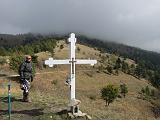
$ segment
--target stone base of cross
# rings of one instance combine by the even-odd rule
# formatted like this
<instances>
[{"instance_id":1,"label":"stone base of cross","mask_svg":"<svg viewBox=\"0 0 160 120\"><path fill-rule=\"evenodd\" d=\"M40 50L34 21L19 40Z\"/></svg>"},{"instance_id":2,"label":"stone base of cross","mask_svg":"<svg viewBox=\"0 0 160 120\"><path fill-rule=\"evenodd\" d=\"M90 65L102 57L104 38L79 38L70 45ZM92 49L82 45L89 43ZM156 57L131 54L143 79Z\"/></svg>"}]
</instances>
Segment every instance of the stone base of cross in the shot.
<instances>
[{"instance_id":1,"label":"stone base of cross","mask_svg":"<svg viewBox=\"0 0 160 120\"><path fill-rule=\"evenodd\" d=\"M50 67L53 67L53 65L62 64L69 64L70 66L70 75L69 79L70 91L70 102L69 104L70 110L74 116L85 116L86 114L81 112L79 109L79 105L81 102L79 100L75 99L75 65L78 64L89 64L93 66L93 65L97 63L97 60L83 59L75 59L75 52L76 46L75 46L77 38L76 40L75 35L74 33L71 33L69 39L68 39L70 50L70 54L69 59L61 60L54 60L53 58L49 58L49 60L46 60L45 63L47 65Z\"/></svg>"}]
</instances>

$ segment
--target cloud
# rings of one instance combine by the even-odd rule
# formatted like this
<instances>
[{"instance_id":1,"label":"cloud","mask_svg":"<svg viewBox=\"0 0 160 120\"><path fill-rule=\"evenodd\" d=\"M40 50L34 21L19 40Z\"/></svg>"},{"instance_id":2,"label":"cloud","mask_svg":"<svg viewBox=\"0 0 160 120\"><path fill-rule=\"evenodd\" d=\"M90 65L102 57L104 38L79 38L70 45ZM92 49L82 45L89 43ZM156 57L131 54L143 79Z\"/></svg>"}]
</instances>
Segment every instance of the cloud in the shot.
<instances>
[{"instance_id":1,"label":"cloud","mask_svg":"<svg viewBox=\"0 0 160 120\"><path fill-rule=\"evenodd\" d=\"M160 51L160 6L159 8L160 2L159 0L96 0L13 0L15 1L7 0L0 0L0 33L23 33L27 32L50 33L67 33L72 32L79 33L98 38L105 40L109 40L130 45L135 46L149 50Z\"/></svg>"}]
</instances>

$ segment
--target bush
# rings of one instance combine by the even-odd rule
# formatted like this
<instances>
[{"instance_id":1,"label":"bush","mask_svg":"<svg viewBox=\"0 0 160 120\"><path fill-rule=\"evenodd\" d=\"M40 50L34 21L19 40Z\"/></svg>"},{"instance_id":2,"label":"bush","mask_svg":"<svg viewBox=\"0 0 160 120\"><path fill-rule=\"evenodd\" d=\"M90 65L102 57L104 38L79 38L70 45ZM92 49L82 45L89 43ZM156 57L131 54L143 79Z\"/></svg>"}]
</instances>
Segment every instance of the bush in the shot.
<instances>
[{"instance_id":1,"label":"bush","mask_svg":"<svg viewBox=\"0 0 160 120\"><path fill-rule=\"evenodd\" d=\"M3 65L6 63L6 59L2 57L0 57L0 64Z\"/></svg>"},{"instance_id":2,"label":"bush","mask_svg":"<svg viewBox=\"0 0 160 120\"><path fill-rule=\"evenodd\" d=\"M142 98L146 100L150 100L153 96L154 99L155 95L155 91L152 89L150 89L147 85L145 88L144 86L141 90L142 96L143 94Z\"/></svg>"},{"instance_id":3,"label":"bush","mask_svg":"<svg viewBox=\"0 0 160 120\"><path fill-rule=\"evenodd\" d=\"M110 102L111 103L117 98L118 94L118 88L112 85L107 85L107 86L101 89L101 94L102 100L103 98L106 102L106 106L107 104L109 106Z\"/></svg>"},{"instance_id":4,"label":"bush","mask_svg":"<svg viewBox=\"0 0 160 120\"><path fill-rule=\"evenodd\" d=\"M9 64L11 69L17 72L18 73L19 68L20 64L24 61L24 56L20 55L14 55L10 57L10 63Z\"/></svg>"},{"instance_id":5,"label":"bush","mask_svg":"<svg viewBox=\"0 0 160 120\"><path fill-rule=\"evenodd\" d=\"M101 64L102 65L98 66L98 71L101 72L104 70L104 66Z\"/></svg>"},{"instance_id":6,"label":"bush","mask_svg":"<svg viewBox=\"0 0 160 120\"><path fill-rule=\"evenodd\" d=\"M119 73L118 69L116 69L115 72L116 75L120 74Z\"/></svg>"},{"instance_id":7,"label":"bush","mask_svg":"<svg viewBox=\"0 0 160 120\"><path fill-rule=\"evenodd\" d=\"M141 89L142 94L147 95L145 96L150 96L151 95L151 91L149 87L147 85L146 87Z\"/></svg>"},{"instance_id":8,"label":"bush","mask_svg":"<svg viewBox=\"0 0 160 120\"><path fill-rule=\"evenodd\" d=\"M107 66L106 68L108 72L112 74L113 72L113 70L111 66Z\"/></svg>"},{"instance_id":9,"label":"bush","mask_svg":"<svg viewBox=\"0 0 160 120\"><path fill-rule=\"evenodd\" d=\"M119 57L116 61L114 68L114 69L118 69L121 68L121 64L122 62L120 58Z\"/></svg>"},{"instance_id":10,"label":"bush","mask_svg":"<svg viewBox=\"0 0 160 120\"><path fill-rule=\"evenodd\" d=\"M60 49L63 49L65 47L62 45L60 45Z\"/></svg>"},{"instance_id":11,"label":"bush","mask_svg":"<svg viewBox=\"0 0 160 120\"><path fill-rule=\"evenodd\" d=\"M54 80L50 83L56 85L58 84L58 80Z\"/></svg>"},{"instance_id":12,"label":"bush","mask_svg":"<svg viewBox=\"0 0 160 120\"><path fill-rule=\"evenodd\" d=\"M123 83L123 84L120 85L120 93L125 97L128 92L128 90L127 85Z\"/></svg>"},{"instance_id":13,"label":"bush","mask_svg":"<svg viewBox=\"0 0 160 120\"><path fill-rule=\"evenodd\" d=\"M122 71L125 73L127 73L129 69L129 67L128 63L127 63L123 61L122 62Z\"/></svg>"},{"instance_id":14,"label":"bush","mask_svg":"<svg viewBox=\"0 0 160 120\"><path fill-rule=\"evenodd\" d=\"M152 76L149 77L151 77L150 81L153 86L157 88L160 88L160 72L156 71L155 71Z\"/></svg>"},{"instance_id":15,"label":"bush","mask_svg":"<svg viewBox=\"0 0 160 120\"><path fill-rule=\"evenodd\" d=\"M77 51L80 52L80 47L77 47Z\"/></svg>"},{"instance_id":16,"label":"bush","mask_svg":"<svg viewBox=\"0 0 160 120\"><path fill-rule=\"evenodd\" d=\"M35 64L39 63L38 62L38 56L34 55L30 56L32 57L32 62Z\"/></svg>"}]
</instances>

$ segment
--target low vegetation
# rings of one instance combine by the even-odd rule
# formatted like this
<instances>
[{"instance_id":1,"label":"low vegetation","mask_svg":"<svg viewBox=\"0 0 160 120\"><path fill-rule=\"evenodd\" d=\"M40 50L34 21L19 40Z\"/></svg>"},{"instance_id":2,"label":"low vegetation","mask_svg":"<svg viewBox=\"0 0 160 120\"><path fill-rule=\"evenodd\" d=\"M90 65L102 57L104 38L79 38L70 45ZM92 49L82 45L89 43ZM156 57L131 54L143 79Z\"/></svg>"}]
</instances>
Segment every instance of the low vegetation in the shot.
<instances>
[{"instance_id":1,"label":"low vegetation","mask_svg":"<svg viewBox=\"0 0 160 120\"><path fill-rule=\"evenodd\" d=\"M120 93L123 95L124 99L127 93L128 93L128 89L126 84L124 83L120 85Z\"/></svg>"},{"instance_id":2,"label":"low vegetation","mask_svg":"<svg viewBox=\"0 0 160 120\"><path fill-rule=\"evenodd\" d=\"M141 89L142 99L150 101L151 99L155 97L155 90L150 88L148 87L150 86L145 86L147 87L144 87Z\"/></svg>"},{"instance_id":3,"label":"low vegetation","mask_svg":"<svg viewBox=\"0 0 160 120\"><path fill-rule=\"evenodd\" d=\"M101 89L101 97L106 101L106 105L110 106L108 105L111 103L117 98L118 94L118 88L113 85L107 85L107 86Z\"/></svg>"}]
</instances>

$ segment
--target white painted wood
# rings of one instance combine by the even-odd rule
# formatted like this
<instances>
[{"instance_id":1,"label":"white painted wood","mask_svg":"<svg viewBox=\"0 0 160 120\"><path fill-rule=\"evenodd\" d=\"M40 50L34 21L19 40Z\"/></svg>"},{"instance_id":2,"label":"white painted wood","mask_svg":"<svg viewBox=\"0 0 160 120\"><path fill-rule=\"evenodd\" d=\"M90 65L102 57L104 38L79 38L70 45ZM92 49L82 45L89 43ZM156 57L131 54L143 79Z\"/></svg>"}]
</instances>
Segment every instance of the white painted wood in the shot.
<instances>
[{"instance_id":1,"label":"white painted wood","mask_svg":"<svg viewBox=\"0 0 160 120\"><path fill-rule=\"evenodd\" d=\"M89 64L93 66L93 65L97 63L97 60L86 60L80 59L76 59L76 64Z\"/></svg>"},{"instance_id":2,"label":"white painted wood","mask_svg":"<svg viewBox=\"0 0 160 120\"><path fill-rule=\"evenodd\" d=\"M54 60L53 58L49 58L49 60L46 60L45 63L47 65L50 67L53 67L53 65L58 64L70 64L70 101L73 101L75 98L75 64L88 64L93 65L97 63L97 60L83 59L85 60L81 59L75 59L75 54L76 44L75 46L77 39L75 38L75 34L73 33L71 33L69 38L68 39L70 50L69 55L70 59L62 60Z\"/></svg>"},{"instance_id":3,"label":"white painted wood","mask_svg":"<svg viewBox=\"0 0 160 120\"><path fill-rule=\"evenodd\" d=\"M48 58L50 59L45 61L45 65L48 65L49 67L53 67L53 65L60 64L70 64L69 61L71 60L67 59L69 60L55 60L52 58Z\"/></svg>"}]
</instances>

